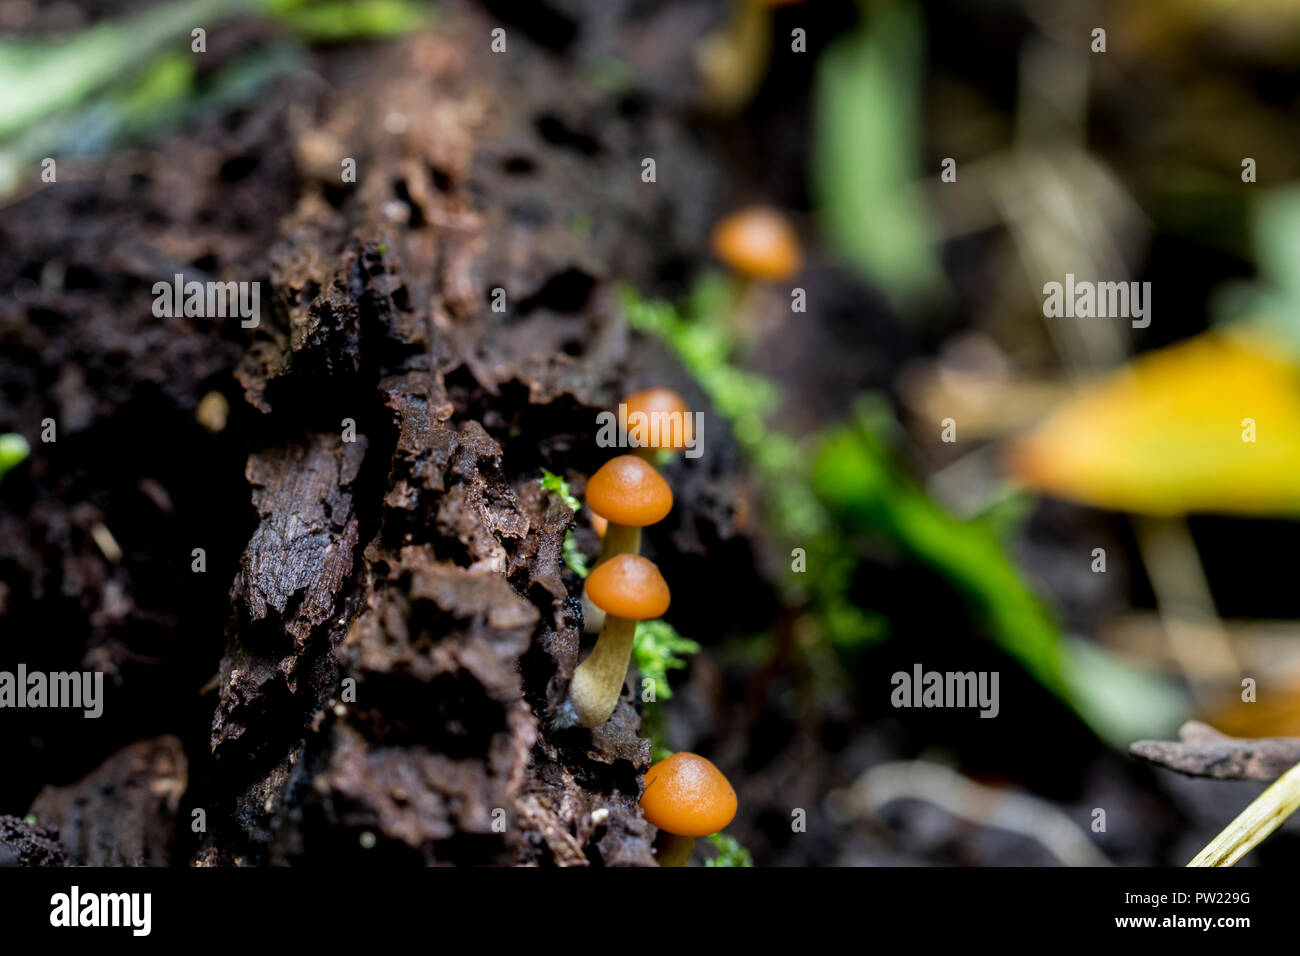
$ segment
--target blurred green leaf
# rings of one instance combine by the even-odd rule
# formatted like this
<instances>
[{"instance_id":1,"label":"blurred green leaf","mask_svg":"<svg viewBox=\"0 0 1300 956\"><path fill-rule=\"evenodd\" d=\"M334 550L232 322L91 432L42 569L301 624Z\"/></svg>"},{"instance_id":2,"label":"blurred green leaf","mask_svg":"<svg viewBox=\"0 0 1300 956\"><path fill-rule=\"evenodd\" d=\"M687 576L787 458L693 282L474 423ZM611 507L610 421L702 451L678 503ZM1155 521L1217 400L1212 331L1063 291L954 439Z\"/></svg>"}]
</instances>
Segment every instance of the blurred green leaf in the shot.
<instances>
[{"instance_id":1,"label":"blurred green leaf","mask_svg":"<svg viewBox=\"0 0 1300 956\"><path fill-rule=\"evenodd\" d=\"M1260 276L1296 303L1300 303L1300 243L1300 187L1292 186L1284 189L1274 190L1252 210L1251 230Z\"/></svg>"},{"instance_id":2,"label":"blurred green leaf","mask_svg":"<svg viewBox=\"0 0 1300 956\"><path fill-rule=\"evenodd\" d=\"M122 124L140 126L156 121L158 116L182 103L191 91L196 71L191 58L179 53L168 53L158 58L136 84L117 100L117 111Z\"/></svg>"},{"instance_id":3,"label":"blurred green leaf","mask_svg":"<svg viewBox=\"0 0 1300 956\"><path fill-rule=\"evenodd\" d=\"M817 66L812 178L817 204L826 233L839 251L902 306L923 299L940 289L943 277L932 248L928 214L917 180L920 162L921 87L924 51L921 13L912 0L892 0L872 5L857 29L835 41L823 54Z\"/></svg>"},{"instance_id":4,"label":"blurred green leaf","mask_svg":"<svg viewBox=\"0 0 1300 956\"><path fill-rule=\"evenodd\" d=\"M236 12L257 7L254 0L189 0L157 5L135 15L97 24L69 37L54 41L0 40L0 140L33 122L69 106L113 80L147 71L157 54L168 44L185 44L180 49L188 50L190 33L197 25L209 29Z\"/></svg>"},{"instance_id":5,"label":"blurred green leaf","mask_svg":"<svg viewBox=\"0 0 1300 956\"><path fill-rule=\"evenodd\" d=\"M1188 695L1180 686L1156 673L1138 668L1135 664L1093 643L1079 639L1070 639L1064 642L1064 673L1071 701L1076 711L1099 737L1118 749L1125 750L1134 740L1146 737L1174 737L1180 724L1192 715L1193 707Z\"/></svg>"},{"instance_id":6,"label":"blurred green leaf","mask_svg":"<svg viewBox=\"0 0 1300 956\"><path fill-rule=\"evenodd\" d=\"M1067 687L1063 679L1059 630L1045 609L1020 578L1019 572L1004 554L996 534L983 524L958 521L933 503L917 485L894 465L888 452L860 422L829 432L816 456L812 473L813 487L834 514L852 528L882 534L922 562L935 569L964 595L971 609L995 641L1020 662L1043 686L1065 699Z\"/></svg>"},{"instance_id":7,"label":"blurred green leaf","mask_svg":"<svg viewBox=\"0 0 1300 956\"><path fill-rule=\"evenodd\" d=\"M1137 737L1156 735L1175 728L1191 711L1186 695L1169 680L1138 669L1120 657L1084 641L1065 639L1052 615L1030 589L999 543L1006 529L1004 520L961 521L947 514L893 464L887 448L877 438L866 418L861 418L829 435L817 456L813 470L814 486L834 513L853 528L882 535L941 574L965 597L969 607L994 641L1019 662L1043 686L1071 705L1100 738L1121 749Z\"/></svg>"},{"instance_id":8,"label":"blurred green leaf","mask_svg":"<svg viewBox=\"0 0 1300 956\"><path fill-rule=\"evenodd\" d=\"M27 458L30 450L27 442L23 436L15 433L0 435L0 479Z\"/></svg>"},{"instance_id":9,"label":"blurred green leaf","mask_svg":"<svg viewBox=\"0 0 1300 956\"><path fill-rule=\"evenodd\" d=\"M328 0L320 3L272 3L271 11L309 43L325 43L399 36L416 28L429 17L429 9L417 3L399 0Z\"/></svg>"},{"instance_id":10,"label":"blurred green leaf","mask_svg":"<svg viewBox=\"0 0 1300 956\"><path fill-rule=\"evenodd\" d=\"M416 27L427 18L427 8L406 0L371 0L359 3L309 0L182 0L154 5L142 13L105 21L58 39L13 39L0 41L0 198L17 188L36 160L45 156L92 153L110 149L200 108L251 99L269 78L294 66L300 45L281 43L236 58L223 67L202 95L195 95L196 58L190 51L191 31L198 26L210 31L235 15L261 13L282 21L308 41L337 41L395 35Z\"/></svg>"},{"instance_id":11,"label":"blurred green leaf","mask_svg":"<svg viewBox=\"0 0 1300 956\"><path fill-rule=\"evenodd\" d=\"M1214 291L1210 309L1217 325L1228 325L1241 322L1262 327L1290 345L1295 355L1300 355L1300 271L1296 267L1300 260L1300 186L1291 185L1267 191L1251 208L1249 222L1252 250L1257 263L1257 280L1228 282Z\"/></svg>"}]
</instances>

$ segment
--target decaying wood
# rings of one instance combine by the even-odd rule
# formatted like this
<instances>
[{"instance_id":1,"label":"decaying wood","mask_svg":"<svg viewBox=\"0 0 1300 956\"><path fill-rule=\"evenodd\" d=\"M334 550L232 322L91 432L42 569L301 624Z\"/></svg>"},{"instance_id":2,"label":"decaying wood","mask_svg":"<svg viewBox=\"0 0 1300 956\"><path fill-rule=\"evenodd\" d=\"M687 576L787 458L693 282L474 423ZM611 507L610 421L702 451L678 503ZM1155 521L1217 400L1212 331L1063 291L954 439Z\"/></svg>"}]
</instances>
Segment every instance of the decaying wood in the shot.
<instances>
[{"instance_id":1,"label":"decaying wood","mask_svg":"<svg viewBox=\"0 0 1300 956\"><path fill-rule=\"evenodd\" d=\"M485 63L479 52L492 24L472 6L450 4L437 29L382 48L331 51L315 64L326 79L288 78L236 115L205 117L98 176L30 196L32 215L1 221L0 286L41 278L37 298L0 300L0 411L28 436L56 417L60 437L5 482L18 510L0 512L0 560L12 574L0 589L0 613L26 634L38 620L59 622L39 649L48 668L78 659L114 681L114 705L87 741L88 777L42 794L33 812L58 827L72 863L262 864L362 858L414 862L549 865L652 864L651 834L636 805L650 750L630 693L598 732L546 730L583 650L580 583L562 560L568 531L592 550L595 535L537 481L543 467L566 476L576 492L610 453L595 446L595 417L625 390L665 382L706 406L665 352L632 336L618 314L615 285L673 289L720 211L719 168L681 121L688 63L651 92L600 89L572 62L512 32L510 54ZM702 460L666 469L679 505L655 533L676 602L708 628L722 612L683 562L726 559L742 576L752 569L736 446L717 428ZM233 319L153 316L151 285L179 272L188 279L260 281L262 313L255 331ZM118 749L140 731L140 711L176 713L175 775L136 767L157 740ZM214 390L231 406L226 428L215 435L195 423L195 406ZM650 30L649 16L626 3L597 19L600 31ZM0 782L10 799L28 801L54 767ZM25 823L14 825L20 859L57 861ZM62 733L50 714L23 725L21 746ZM122 544L121 561L109 561L93 536L103 526ZM195 836L174 803L205 811L208 830ZM660 183L640 181L645 156L657 159ZM340 183L341 159L356 159L357 183ZM193 549L206 551L206 570L190 569Z\"/></svg>"},{"instance_id":2,"label":"decaying wood","mask_svg":"<svg viewBox=\"0 0 1300 956\"><path fill-rule=\"evenodd\" d=\"M1190 720L1180 727L1180 741L1140 741L1131 745L1130 753L1151 763L1189 775L1225 780L1274 780L1300 761L1300 738L1270 738L1250 739L1230 737L1205 724Z\"/></svg>"},{"instance_id":3,"label":"decaying wood","mask_svg":"<svg viewBox=\"0 0 1300 956\"><path fill-rule=\"evenodd\" d=\"M41 825L56 829L69 864L80 866L161 866L170 865L177 836L178 812L188 784L188 763L179 739L169 735L128 745L80 781L65 787L45 787L30 808Z\"/></svg>"},{"instance_id":4,"label":"decaying wood","mask_svg":"<svg viewBox=\"0 0 1300 956\"><path fill-rule=\"evenodd\" d=\"M650 140L665 158L684 150L671 133L630 128L583 84L541 57L510 58L494 76L470 70L462 39L483 24L471 21L409 42L367 81L382 111L320 105L297 151L307 188L270 255L276 316L260 330L237 374L248 402L270 422L275 441L250 456L247 472L260 522L242 558L213 734L219 790L228 794L237 831L204 841L200 862L293 862L306 856L365 854L429 863L652 864L651 833L636 805L650 750L628 699L599 732L548 733L544 716L561 701L580 652L579 583L563 565L562 547L573 513L538 487L541 466L581 479L599 461L594 418L619 389L630 341L615 315L612 281L648 279L667 250L656 230L686 197L675 190L642 190L634 171ZM330 155L356 155L363 173L354 193L330 203L338 170ZM539 116L547 129L606 130L605 142L585 133L580 150L537 141ZM356 442L336 438L344 419L356 424ZM493 289L504 290L506 310L493 310Z\"/></svg>"}]
</instances>

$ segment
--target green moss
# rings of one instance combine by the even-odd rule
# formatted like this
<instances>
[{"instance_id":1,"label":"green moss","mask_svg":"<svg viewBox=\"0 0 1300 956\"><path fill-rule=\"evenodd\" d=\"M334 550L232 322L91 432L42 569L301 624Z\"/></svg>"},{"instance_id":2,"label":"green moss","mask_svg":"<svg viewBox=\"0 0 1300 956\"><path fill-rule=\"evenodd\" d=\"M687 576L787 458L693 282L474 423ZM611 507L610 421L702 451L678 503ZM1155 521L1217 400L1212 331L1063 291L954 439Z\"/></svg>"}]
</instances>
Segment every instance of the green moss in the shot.
<instances>
[{"instance_id":1,"label":"green moss","mask_svg":"<svg viewBox=\"0 0 1300 956\"><path fill-rule=\"evenodd\" d=\"M578 546L572 531L568 531L563 544L563 555L566 565L578 576L585 579L590 572L586 557ZM581 502L572 494L567 481L543 468L543 477L540 484L544 490L556 493L575 512L581 510Z\"/></svg>"},{"instance_id":2,"label":"green moss","mask_svg":"<svg viewBox=\"0 0 1300 956\"><path fill-rule=\"evenodd\" d=\"M727 281L711 273L699 280L681 309L664 302L646 300L630 288L621 289L620 302L629 323L635 330L660 338L674 350L685 367L707 393L716 412L727 420L735 437L751 461L761 485L765 526L787 555L794 546L805 549L807 572L788 571L783 582L788 605L808 608L815 629L840 651L853 653L886 636L887 620L851 603L846 596L858 560L813 487L810 470L810 442L800 442L768 427L767 418L780 407L781 391L770 380L736 368L729 362L734 344L725 323L719 320L733 305ZM752 640L769 647L769 637L755 636Z\"/></svg>"},{"instance_id":3,"label":"green moss","mask_svg":"<svg viewBox=\"0 0 1300 956\"><path fill-rule=\"evenodd\" d=\"M682 636L669 624L662 620L638 621L633 646L633 659L642 678L653 681L656 700L667 700L672 698L668 675L669 670L684 669L687 665L686 656L698 653L702 649L698 643Z\"/></svg>"},{"instance_id":4,"label":"green moss","mask_svg":"<svg viewBox=\"0 0 1300 956\"><path fill-rule=\"evenodd\" d=\"M713 833L707 838L717 850L717 855L707 860L705 864L708 867L754 867L751 854L734 838L724 833Z\"/></svg>"},{"instance_id":5,"label":"green moss","mask_svg":"<svg viewBox=\"0 0 1300 956\"><path fill-rule=\"evenodd\" d=\"M672 755L674 751L666 746L662 702L673 698L667 672L687 668L687 656L698 653L701 649L698 643L682 636L664 620L638 621L634 642L632 656L642 680L652 680L656 701L646 702L642 722L642 732L652 743L652 759L656 762Z\"/></svg>"},{"instance_id":6,"label":"green moss","mask_svg":"<svg viewBox=\"0 0 1300 956\"><path fill-rule=\"evenodd\" d=\"M582 504L572 493L566 480L559 476L543 468L541 486L543 490L556 492L568 506L575 512L581 510Z\"/></svg>"}]
</instances>

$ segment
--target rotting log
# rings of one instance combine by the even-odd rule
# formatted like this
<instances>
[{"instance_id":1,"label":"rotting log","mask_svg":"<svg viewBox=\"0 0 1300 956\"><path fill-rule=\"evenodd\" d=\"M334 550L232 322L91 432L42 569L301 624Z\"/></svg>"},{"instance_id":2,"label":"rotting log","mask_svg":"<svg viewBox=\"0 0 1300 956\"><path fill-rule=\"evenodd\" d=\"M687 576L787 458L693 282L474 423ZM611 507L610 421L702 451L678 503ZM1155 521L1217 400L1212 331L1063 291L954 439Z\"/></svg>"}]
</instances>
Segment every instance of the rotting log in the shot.
<instances>
[{"instance_id":1,"label":"rotting log","mask_svg":"<svg viewBox=\"0 0 1300 956\"><path fill-rule=\"evenodd\" d=\"M639 779L651 756L629 698L599 731L550 735L544 716L560 702L579 655L580 615L561 557L573 514L540 492L536 479L542 464L582 475L596 462L595 415L616 396L628 359L629 336L614 312L614 281L651 281L675 246L662 228L699 214L688 191L637 188L642 153L681 158L692 149L668 126L625 119L564 68L536 54L502 59L500 70L484 71L470 44L486 28L472 17L401 45L337 105L323 104L297 145L304 190L269 258L274 317L260 329L236 373L249 404L273 422L274 441L250 455L247 472L260 522L241 559L213 729L214 791L229 800L231 828L214 830L196 852L201 862L291 862L318 857L505 864L651 864L650 829L638 811ZM356 156L360 176L354 191L337 195L339 156ZM572 134L557 144L556 125Z\"/></svg>"},{"instance_id":2,"label":"rotting log","mask_svg":"<svg viewBox=\"0 0 1300 956\"><path fill-rule=\"evenodd\" d=\"M592 85L576 63L512 30L511 55L485 61L489 22L471 6L453 6L436 30L389 45L332 51L319 57L320 77L288 77L244 109L206 117L80 180L30 195L0 226L5 287L39 274L38 298L0 302L0 409L16 430L35 435L46 415L58 421L60 438L5 481L10 508L0 512L1 614L18 635L57 623L27 654L34 665L102 669L113 685L104 719L85 728L72 751L60 715L38 714L9 745L26 754L27 738L53 743L0 784L21 807L49 780L68 795L132 774L116 755L170 730L180 737L189 773L169 786L165 829L134 849L74 844L70 862L289 863L352 857L409 862L563 865L651 864L650 833L635 803L650 750L629 695L598 730L550 734L544 717L562 698L581 651L580 587L561 559L574 514L539 489L540 467L567 474L577 491L608 453L594 446L595 415L630 387L663 382L693 393L666 352L631 336L616 313L615 284L673 291L720 208L718 166L683 124L676 90L616 92ZM736 575L757 574L732 501L744 480L729 437L714 428L705 457L674 476L678 509L664 524L665 568L683 560L678 603L708 629L711 602L684 571L734 548ZM150 288L180 272L188 279L261 281L261 323L152 314ZM20 860L59 862L44 820L13 830ZM653 17L601 18L599 42L640 49L631 30L655 37ZM214 389L230 400L229 424L215 436L196 426L195 407ZM95 548L100 525L123 545L116 561ZM655 156L664 185L640 182L642 157ZM356 159L357 183L340 183L341 159ZM205 552L206 572L191 573L194 548ZM493 290L504 290L505 311L493 311Z\"/></svg>"}]
</instances>

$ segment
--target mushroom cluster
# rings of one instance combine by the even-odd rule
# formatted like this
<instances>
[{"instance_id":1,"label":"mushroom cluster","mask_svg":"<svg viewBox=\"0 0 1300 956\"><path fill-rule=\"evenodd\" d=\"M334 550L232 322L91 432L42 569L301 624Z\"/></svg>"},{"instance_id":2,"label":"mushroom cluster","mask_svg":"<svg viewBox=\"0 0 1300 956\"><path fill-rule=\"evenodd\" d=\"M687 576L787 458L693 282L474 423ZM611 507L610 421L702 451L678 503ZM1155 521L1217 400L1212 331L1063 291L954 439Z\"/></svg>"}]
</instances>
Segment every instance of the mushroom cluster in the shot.
<instances>
[{"instance_id":1,"label":"mushroom cluster","mask_svg":"<svg viewBox=\"0 0 1300 956\"><path fill-rule=\"evenodd\" d=\"M639 412L663 422L675 414L682 426L666 436L663 428L652 428L644 443L638 442L634 453L616 456L599 468L588 481L585 500L593 515L592 524L602 539L601 551L586 580L583 597L588 630L600 629L595 646L575 670L566 699L554 716L554 727L599 727L611 717L625 685L638 621L658 618L667 611L672 595L656 564L640 555L641 529L665 518L673 506L672 490L650 461L682 451L692 440L692 420L684 400L670 389L652 388L630 395L623 401L629 416ZM696 838L723 831L736 814L736 791L712 762L695 754L680 752L654 764L647 773L640 805L647 821L661 831L657 851L660 866L685 866L691 856Z\"/></svg>"},{"instance_id":2,"label":"mushroom cluster","mask_svg":"<svg viewBox=\"0 0 1300 956\"><path fill-rule=\"evenodd\" d=\"M638 392L623 401L629 414L658 415L650 421L662 421L675 412L683 426L666 434L663 428L652 429L635 454L620 455L603 464L588 480L586 502L595 517L592 522L602 536L601 551L586 582L583 599L587 632L600 631L594 649L575 670L567 699L554 717L556 726L598 727L610 718L625 684L637 621L658 618L668 610L671 592L655 564L639 555L642 528L662 520L673 507L672 490L648 459L654 456L681 450L691 439L689 410L680 396L668 389L654 388Z\"/></svg>"}]
</instances>

